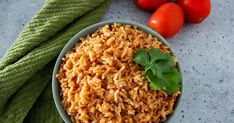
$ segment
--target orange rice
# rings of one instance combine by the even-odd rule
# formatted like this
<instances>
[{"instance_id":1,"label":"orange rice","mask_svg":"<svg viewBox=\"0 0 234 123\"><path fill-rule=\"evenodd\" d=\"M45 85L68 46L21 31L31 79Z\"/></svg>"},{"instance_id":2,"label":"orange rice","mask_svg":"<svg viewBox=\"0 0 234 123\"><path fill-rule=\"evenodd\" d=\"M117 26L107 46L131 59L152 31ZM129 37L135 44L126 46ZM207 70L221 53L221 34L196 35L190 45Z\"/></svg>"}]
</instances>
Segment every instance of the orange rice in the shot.
<instances>
[{"instance_id":1,"label":"orange rice","mask_svg":"<svg viewBox=\"0 0 234 123\"><path fill-rule=\"evenodd\" d=\"M64 56L62 63L56 77L60 83L60 92L62 99L62 104L67 113L72 121L77 123L82 122L99 122L103 123L107 122L114 123L126 122L130 123L141 122L159 122L165 120L167 116L173 112L173 107L177 97L180 92L175 93L172 95L167 95L167 93L163 91L152 91L148 86L148 81L141 73L143 69L132 61L132 60L137 49L142 48L148 49L151 47L158 48L165 53L170 53L169 48L163 44L156 38L134 27L128 25L114 24L110 26L106 25L98 29L97 31L80 39L80 43L76 43L75 47Z\"/></svg>"}]
</instances>

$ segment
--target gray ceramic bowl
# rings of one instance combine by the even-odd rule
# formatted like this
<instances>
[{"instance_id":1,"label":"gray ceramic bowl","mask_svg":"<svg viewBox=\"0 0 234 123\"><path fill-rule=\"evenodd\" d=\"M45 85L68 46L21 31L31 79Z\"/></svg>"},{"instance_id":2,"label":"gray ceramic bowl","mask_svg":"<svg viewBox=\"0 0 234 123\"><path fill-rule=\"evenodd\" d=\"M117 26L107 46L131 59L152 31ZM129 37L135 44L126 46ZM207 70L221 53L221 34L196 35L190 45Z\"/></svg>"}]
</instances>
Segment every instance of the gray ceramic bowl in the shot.
<instances>
[{"instance_id":1,"label":"gray ceramic bowl","mask_svg":"<svg viewBox=\"0 0 234 123\"><path fill-rule=\"evenodd\" d=\"M114 23L118 23L132 25L138 27L138 29L142 30L147 33L150 34L151 34L155 37L156 37L162 42L166 45L170 47L172 54L174 55L173 51L167 42L163 37L153 30L145 26L138 23L126 21L108 21L106 22L101 22L88 27L77 33L65 46L62 50L58 57L53 71L52 82L52 88L54 101L56 105L58 111L63 120L67 123L71 123L71 122L68 116L62 106L60 102L61 102L61 99L59 93L59 83L55 77L56 74L60 66L62 57L66 54L66 52L72 49L74 45L79 39L80 38L87 35L87 34L91 34L97 30L98 28L103 26L107 24L109 25ZM178 109L180 106L182 98L183 90L183 82L181 79L181 94L177 100L177 101L174 107L174 113L168 117L166 121L163 122L173 122L174 117L178 111ZM178 63L179 70L181 71L180 65Z\"/></svg>"}]
</instances>

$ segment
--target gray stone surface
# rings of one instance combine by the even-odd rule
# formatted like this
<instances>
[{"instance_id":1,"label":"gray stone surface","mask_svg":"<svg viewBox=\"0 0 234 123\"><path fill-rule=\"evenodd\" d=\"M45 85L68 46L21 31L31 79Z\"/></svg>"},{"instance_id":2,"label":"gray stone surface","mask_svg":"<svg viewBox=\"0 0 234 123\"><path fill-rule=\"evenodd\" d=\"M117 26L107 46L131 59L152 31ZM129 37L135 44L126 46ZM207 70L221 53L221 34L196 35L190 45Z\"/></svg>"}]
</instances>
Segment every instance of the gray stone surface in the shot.
<instances>
[{"instance_id":1,"label":"gray stone surface","mask_svg":"<svg viewBox=\"0 0 234 123\"><path fill-rule=\"evenodd\" d=\"M182 30L176 35L168 40L173 49L174 49L183 69L184 85L183 102L174 120L174 123L234 123L234 45L234 15L233 0L212 0L212 8L211 15L203 23L196 25L185 24ZM43 0L19 0L0 0L0 59L15 40L19 33L34 14L43 4ZM136 8L132 0L113 0L111 6L102 20L114 20L118 19L135 21L144 24L146 24L150 14Z\"/></svg>"}]
</instances>

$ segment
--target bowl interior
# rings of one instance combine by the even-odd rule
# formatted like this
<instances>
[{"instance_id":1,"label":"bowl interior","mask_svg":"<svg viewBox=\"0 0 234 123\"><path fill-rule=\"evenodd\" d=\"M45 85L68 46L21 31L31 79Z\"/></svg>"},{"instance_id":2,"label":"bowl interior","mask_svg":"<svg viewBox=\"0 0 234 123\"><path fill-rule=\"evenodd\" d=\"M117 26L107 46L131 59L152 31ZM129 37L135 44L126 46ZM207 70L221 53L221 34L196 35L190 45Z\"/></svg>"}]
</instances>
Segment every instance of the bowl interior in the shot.
<instances>
[{"instance_id":1,"label":"bowl interior","mask_svg":"<svg viewBox=\"0 0 234 123\"><path fill-rule=\"evenodd\" d=\"M169 46L172 54L175 55L172 48L170 46L167 42L163 37L153 30L147 27L140 24L134 22L124 21L107 21L105 22L101 22L88 27L84 29L75 35L65 46L60 53L58 57L53 71L52 82L52 89L54 101L59 113L62 118L66 123L70 123L71 122L70 119L67 114L63 108L61 104L61 100L60 96L59 91L60 90L59 83L55 77L57 72L59 68L63 57L66 53L67 51L71 50L74 46L79 40L80 38L86 36L87 34L91 34L97 30L98 28L103 26L107 24L110 25L114 23L117 23L130 25L135 26L139 29L157 38L166 45ZM183 82L181 79L181 94L178 98L174 106L174 113L173 113L169 116L168 116L166 121L163 122L172 122L173 118L177 111L180 106L182 98L183 90ZM178 64L178 68L181 73L181 69L179 63ZM182 76L182 73L181 74Z\"/></svg>"}]
</instances>

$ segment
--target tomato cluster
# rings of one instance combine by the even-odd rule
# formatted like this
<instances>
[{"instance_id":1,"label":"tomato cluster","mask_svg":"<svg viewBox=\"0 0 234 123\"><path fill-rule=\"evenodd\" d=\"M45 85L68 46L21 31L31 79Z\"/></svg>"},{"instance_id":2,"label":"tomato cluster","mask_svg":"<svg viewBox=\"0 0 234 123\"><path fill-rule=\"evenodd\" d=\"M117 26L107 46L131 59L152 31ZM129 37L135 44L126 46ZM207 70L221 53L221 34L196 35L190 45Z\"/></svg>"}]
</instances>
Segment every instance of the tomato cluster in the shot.
<instances>
[{"instance_id":1,"label":"tomato cluster","mask_svg":"<svg viewBox=\"0 0 234 123\"><path fill-rule=\"evenodd\" d=\"M155 11L150 18L148 22L148 26L153 29L160 33L165 39L174 35L180 30L184 23L184 20L190 23L194 23L195 24L200 23L206 18L209 16L211 7L210 2L210 0L176 0L176 2L170 2L170 0L135 0L135 2L138 8L149 11Z\"/></svg>"}]
</instances>

